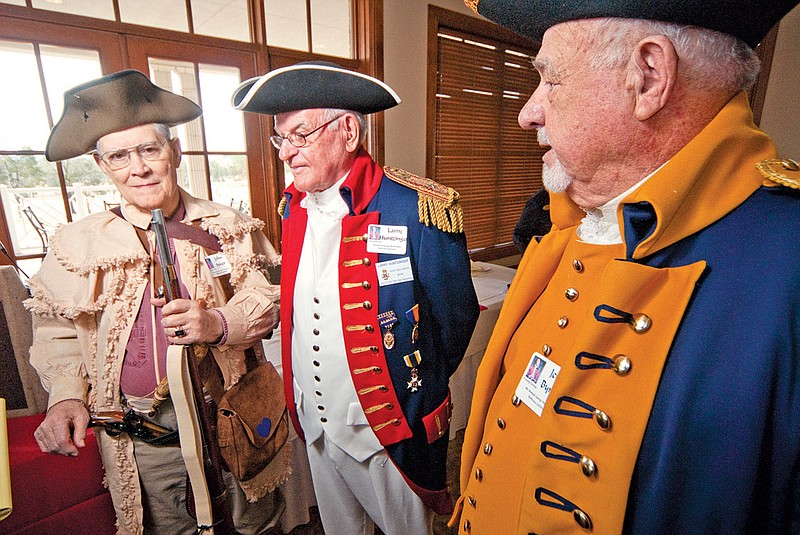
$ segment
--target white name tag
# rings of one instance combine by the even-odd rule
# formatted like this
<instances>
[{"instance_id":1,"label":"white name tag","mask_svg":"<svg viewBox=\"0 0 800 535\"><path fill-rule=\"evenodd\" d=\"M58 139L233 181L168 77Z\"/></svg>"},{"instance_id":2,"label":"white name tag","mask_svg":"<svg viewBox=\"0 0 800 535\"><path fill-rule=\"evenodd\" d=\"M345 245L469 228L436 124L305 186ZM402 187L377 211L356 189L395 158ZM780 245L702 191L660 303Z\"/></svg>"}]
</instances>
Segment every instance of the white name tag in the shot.
<instances>
[{"instance_id":1,"label":"white name tag","mask_svg":"<svg viewBox=\"0 0 800 535\"><path fill-rule=\"evenodd\" d=\"M372 224L368 226L367 252L374 253L401 254L406 254L407 246L407 226L396 226Z\"/></svg>"},{"instance_id":2,"label":"white name tag","mask_svg":"<svg viewBox=\"0 0 800 535\"><path fill-rule=\"evenodd\" d=\"M205 257L206 264L210 271L213 277L217 277L231 273L231 266L224 254L220 253L216 253Z\"/></svg>"},{"instance_id":3,"label":"white name tag","mask_svg":"<svg viewBox=\"0 0 800 535\"><path fill-rule=\"evenodd\" d=\"M546 357L535 351L515 391L516 396L520 399L539 416L541 416L545 405L559 373L561 368Z\"/></svg>"},{"instance_id":4,"label":"white name tag","mask_svg":"<svg viewBox=\"0 0 800 535\"><path fill-rule=\"evenodd\" d=\"M377 263L376 268L378 278L379 286L385 286L414 280L410 260L407 256L403 258Z\"/></svg>"}]
</instances>

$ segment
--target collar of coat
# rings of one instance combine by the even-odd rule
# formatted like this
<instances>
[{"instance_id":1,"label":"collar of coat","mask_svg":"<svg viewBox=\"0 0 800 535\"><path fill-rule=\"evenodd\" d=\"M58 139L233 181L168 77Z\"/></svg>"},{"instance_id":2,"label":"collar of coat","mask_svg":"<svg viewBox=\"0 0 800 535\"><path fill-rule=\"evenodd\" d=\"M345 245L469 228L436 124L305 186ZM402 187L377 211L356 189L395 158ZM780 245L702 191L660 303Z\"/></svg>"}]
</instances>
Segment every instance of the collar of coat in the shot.
<instances>
[{"instance_id":1,"label":"collar of coat","mask_svg":"<svg viewBox=\"0 0 800 535\"><path fill-rule=\"evenodd\" d=\"M639 188L626 197L619 205L617 216L623 235L627 259L639 259L657 252L714 223L745 201L752 193L764 184L764 178L757 168L758 162L776 157L776 150L770 138L755 127L746 94L742 93L732 99L703 130ZM563 229L578 225L585 213L564 194L551 196L551 217L556 228Z\"/></svg>"},{"instance_id":2,"label":"collar of coat","mask_svg":"<svg viewBox=\"0 0 800 535\"><path fill-rule=\"evenodd\" d=\"M339 188L340 194L348 206L351 216L364 213L379 187L383 176L383 170L369 155L365 150L360 149L348 176ZM300 202L307 194L299 191L293 183L285 189L285 196L287 203L282 215L284 219L288 217L291 211L301 209Z\"/></svg>"}]
</instances>

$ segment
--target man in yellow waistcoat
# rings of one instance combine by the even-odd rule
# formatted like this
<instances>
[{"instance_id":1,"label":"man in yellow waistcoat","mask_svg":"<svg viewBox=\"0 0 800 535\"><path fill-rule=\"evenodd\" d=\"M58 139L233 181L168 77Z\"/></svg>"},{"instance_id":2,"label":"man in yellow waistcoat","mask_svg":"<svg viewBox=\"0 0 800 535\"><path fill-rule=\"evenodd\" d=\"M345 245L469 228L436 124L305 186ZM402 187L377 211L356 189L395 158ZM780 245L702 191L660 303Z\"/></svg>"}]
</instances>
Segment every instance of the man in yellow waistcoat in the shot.
<instances>
[{"instance_id":1,"label":"man in yellow waistcoat","mask_svg":"<svg viewBox=\"0 0 800 535\"><path fill-rule=\"evenodd\" d=\"M542 80L518 116L521 127L538 131L539 144L550 148L544 156L544 183L550 194L552 230L529 245L509 292L478 375L462 456L461 495L452 520L464 534L624 533L800 533L800 262L800 172L796 161L779 157L771 139L754 125L746 93L760 70L754 49L778 20L795 7L798 0L594 0L467 0L477 13L542 43L533 63Z\"/></svg>"}]
</instances>

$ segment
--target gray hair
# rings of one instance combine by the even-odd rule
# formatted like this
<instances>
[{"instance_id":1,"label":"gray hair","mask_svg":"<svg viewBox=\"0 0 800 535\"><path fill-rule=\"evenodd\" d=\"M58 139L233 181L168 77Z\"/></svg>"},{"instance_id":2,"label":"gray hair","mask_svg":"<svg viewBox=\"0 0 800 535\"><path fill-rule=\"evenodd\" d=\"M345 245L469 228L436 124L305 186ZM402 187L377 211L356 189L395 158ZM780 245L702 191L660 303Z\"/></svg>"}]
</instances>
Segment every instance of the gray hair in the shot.
<instances>
[{"instance_id":1,"label":"gray hair","mask_svg":"<svg viewBox=\"0 0 800 535\"><path fill-rule=\"evenodd\" d=\"M152 123L153 126L158 136L162 138L166 141L171 141L171 136L170 128L167 124L159 123ZM95 144L95 152L99 152L99 138Z\"/></svg>"},{"instance_id":2,"label":"gray hair","mask_svg":"<svg viewBox=\"0 0 800 535\"><path fill-rule=\"evenodd\" d=\"M359 146L363 144L366 138L368 130L368 121L364 114L356 111L340 109L331 109L325 109L325 114L326 120L332 120L338 116L349 114L353 115L356 119L360 127L359 136ZM335 131L340 129L340 125L338 122L329 126Z\"/></svg>"},{"instance_id":3,"label":"gray hair","mask_svg":"<svg viewBox=\"0 0 800 535\"><path fill-rule=\"evenodd\" d=\"M633 46L640 40L650 35L662 35L668 38L675 47L686 82L696 89L720 89L735 93L750 89L756 81L760 68L760 61L752 48L736 37L708 29L650 20L614 18L600 18L590 29L588 38L593 50L598 51L589 62L592 68L604 68L621 67L628 59Z\"/></svg>"}]
</instances>

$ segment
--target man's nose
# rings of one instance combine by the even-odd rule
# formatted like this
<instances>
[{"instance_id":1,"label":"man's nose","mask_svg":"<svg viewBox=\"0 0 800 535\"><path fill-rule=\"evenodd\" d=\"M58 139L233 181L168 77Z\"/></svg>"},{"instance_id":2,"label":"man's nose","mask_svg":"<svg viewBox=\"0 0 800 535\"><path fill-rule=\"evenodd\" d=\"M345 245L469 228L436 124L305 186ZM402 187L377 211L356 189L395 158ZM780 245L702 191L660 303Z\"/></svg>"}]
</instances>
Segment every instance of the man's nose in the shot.
<instances>
[{"instance_id":1,"label":"man's nose","mask_svg":"<svg viewBox=\"0 0 800 535\"><path fill-rule=\"evenodd\" d=\"M286 139L284 139L279 150L279 159L283 161L287 160L299 151L299 150Z\"/></svg>"},{"instance_id":2,"label":"man's nose","mask_svg":"<svg viewBox=\"0 0 800 535\"><path fill-rule=\"evenodd\" d=\"M146 172L149 168L147 162L141 157L137 151L131 151L129 154L130 159L129 168L130 173L135 174L142 174Z\"/></svg>"},{"instance_id":3,"label":"man's nose","mask_svg":"<svg viewBox=\"0 0 800 535\"><path fill-rule=\"evenodd\" d=\"M528 130L544 126L544 111L542 106L538 102L536 90L521 109L518 116L518 122L522 128Z\"/></svg>"}]
</instances>

